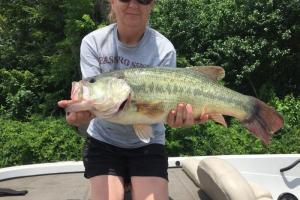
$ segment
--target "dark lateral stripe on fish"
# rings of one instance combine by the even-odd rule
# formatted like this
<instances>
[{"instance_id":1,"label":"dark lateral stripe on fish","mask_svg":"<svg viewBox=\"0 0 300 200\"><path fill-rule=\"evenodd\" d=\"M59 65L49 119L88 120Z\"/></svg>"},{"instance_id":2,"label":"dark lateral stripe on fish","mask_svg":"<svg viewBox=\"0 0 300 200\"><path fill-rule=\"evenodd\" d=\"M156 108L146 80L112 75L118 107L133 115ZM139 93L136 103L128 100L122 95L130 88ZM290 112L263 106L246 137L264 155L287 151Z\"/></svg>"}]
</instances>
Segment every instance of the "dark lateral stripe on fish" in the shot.
<instances>
[{"instance_id":1,"label":"dark lateral stripe on fish","mask_svg":"<svg viewBox=\"0 0 300 200\"><path fill-rule=\"evenodd\" d=\"M205 97L205 98L217 100L221 101L225 101L232 104L238 105L242 105L243 103L244 102L239 99L233 98L229 95L230 96L222 95L215 95L214 93L210 92L201 91L201 90L202 89L198 88L180 87L179 85L174 85L173 87L169 84L165 85L159 84L155 84L152 82L148 84L143 83L143 84L133 86L133 90L139 92L145 92L145 93L161 95L167 93L170 95L173 94L175 95L182 94L192 95L196 97Z\"/></svg>"}]
</instances>

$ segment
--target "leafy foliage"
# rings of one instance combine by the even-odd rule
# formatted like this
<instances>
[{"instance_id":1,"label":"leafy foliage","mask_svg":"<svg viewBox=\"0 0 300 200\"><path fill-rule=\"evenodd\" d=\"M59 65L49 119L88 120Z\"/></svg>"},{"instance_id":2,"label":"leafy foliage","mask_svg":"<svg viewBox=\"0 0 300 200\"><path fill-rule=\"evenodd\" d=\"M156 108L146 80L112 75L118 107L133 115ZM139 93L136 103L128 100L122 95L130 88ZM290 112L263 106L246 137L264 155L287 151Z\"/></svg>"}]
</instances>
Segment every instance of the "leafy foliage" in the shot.
<instances>
[{"instance_id":1,"label":"leafy foliage","mask_svg":"<svg viewBox=\"0 0 300 200\"><path fill-rule=\"evenodd\" d=\"M0 118L0 168L9 166L27 164L58 161L65 160L81 160L81 154L84 142L83 138L78 135L74 129L67 126L65 120L62 118L55 119L50 117L45 119L36 116L31 118L30 122L22 122L8 119Z\"/></svg>"},{"instance_id":2,"label":"leafy foliage","mask_svg":"<svg viewBox=\"0 0 300 200\"><path fill-rule=\"evenodd\" d=\"M92 20L94 1L89 0L63 1L28 1L19 0L15 1L1 1L0 12L1 13L0 20L0 65L1 69L9 71L14 70L26 71L32 74L34 78L38 80L38 86L39 90L31 91L32 93L24 91L19 91L20 99L23 94L37 96L39 100L38 104L35 104L35 110L46 115L53 114L58 111L56 104L58 100L68 97L72 81L80 79L79 66L79 48L81 40L83 36L97 27L96 22ZM19 101L16 98L11 101Z\"/></svg>"},{"instance_id":3,"label":"leafy foliage","mask_svg":"<svg viewBox=\"0 0 300 200\"><path fill-rule=\"evenodd\" d=\"M185 0L163 0L158 2L158 5L154 11L151 25L167 36L173 43L179 55L186 58L190 65L204 65L211 64L223 66L227 73L225 80L227 85L245 93L258 96L257 91L266 84L274 86L274 90L277 95L282 96L292 93L299 95L300 59L300 46L298 45L300 40L300 0L275 1L261 0L255 2L248 0L244 1L226 0L219 1L197 0L183 1Z\"/></svg>"},{"instance_id":4,"label":"leafy foliage","mask_svg":"<svg viewBox=\"0 0 300 200\"><path fill-rule=\"evenodd\" d=\"M31 113L36 112L36 105L38 105L39 99L36 94L40 87L38 80L34 75L28 71L24 71L10 70L0 69L0 102L2 102L1 107L0 114L9 116L14 119L22 120L26 120L31 114Z\"/></svg>"}]
</instances>

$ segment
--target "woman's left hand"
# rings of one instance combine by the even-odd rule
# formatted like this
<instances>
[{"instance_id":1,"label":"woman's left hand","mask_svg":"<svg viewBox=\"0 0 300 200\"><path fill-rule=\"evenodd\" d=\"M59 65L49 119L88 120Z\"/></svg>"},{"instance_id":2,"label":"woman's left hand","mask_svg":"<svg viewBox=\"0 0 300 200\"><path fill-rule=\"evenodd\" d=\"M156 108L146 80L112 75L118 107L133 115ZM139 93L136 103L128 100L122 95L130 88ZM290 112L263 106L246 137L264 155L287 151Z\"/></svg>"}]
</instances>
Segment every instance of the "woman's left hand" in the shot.
<instances>
[{"instance_id":1,"label":"woman's left hand","mask_svg":"<svg viewBox=\"0 0 300 200\"><path fill-rule=\"evenodd\" d=\"M194 119L192 106L190 104L180 103L179 103L176 108L176 109L170 111L170 112L168 116L167 123L170 127L175 128L187 126L192 126L192 125L197 123L201 123L201 124L207 121L209 117L208 114L204 114L203 112L199 118L200 119Z\"/></svg>"}]
</instances>

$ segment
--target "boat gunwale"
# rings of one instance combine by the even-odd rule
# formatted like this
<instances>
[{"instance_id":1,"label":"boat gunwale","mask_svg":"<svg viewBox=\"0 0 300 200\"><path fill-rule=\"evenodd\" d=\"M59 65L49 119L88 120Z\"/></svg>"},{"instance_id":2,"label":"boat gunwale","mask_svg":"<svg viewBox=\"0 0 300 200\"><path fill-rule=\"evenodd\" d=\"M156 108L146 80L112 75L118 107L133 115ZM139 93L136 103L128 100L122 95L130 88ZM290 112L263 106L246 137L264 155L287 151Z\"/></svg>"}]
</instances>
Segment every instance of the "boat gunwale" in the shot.
<instances>
[{"instance_id":1,"label":"boat gunwale","mask_svg":"<svg viewBox=\"0 0 300 200\"><path fill-rule=\"evenodd\" d=\"M57 174L70 173L80 173L84 171L84 167L82 161L59 161L61 162L44 163L36 164L22 165L3 168L0 168L0 181L17 178L34 176L45 175ZM177 167L181 167L181 163L184 159L193 158L200 160L209 157L217 157L225 159L244 159L273 158L289 158L293 159L300 158L300 154L251 154L247 155L221 155L199 156L195 156L173 157L169 157L168 161L169 165L169 168Z\"/></svg>"}]
</instances>

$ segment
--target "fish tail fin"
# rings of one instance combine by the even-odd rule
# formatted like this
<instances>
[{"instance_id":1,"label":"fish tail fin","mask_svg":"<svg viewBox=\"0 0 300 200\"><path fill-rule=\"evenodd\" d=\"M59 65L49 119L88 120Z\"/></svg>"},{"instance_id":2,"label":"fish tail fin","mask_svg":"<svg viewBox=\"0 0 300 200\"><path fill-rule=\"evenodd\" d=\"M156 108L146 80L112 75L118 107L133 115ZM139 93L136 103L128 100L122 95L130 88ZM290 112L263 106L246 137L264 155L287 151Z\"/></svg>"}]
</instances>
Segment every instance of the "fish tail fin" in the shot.
<instances>
[{"instance_id":1,"label":"fish tail fin","mask_svg":"<svg viewBox=\"0 0 300 200\"><path fill-rule=\"evenodd\" d=\"M284 121L282 116L274 109L258 99L254 98L254 111L251 116L247 119L241 121L242 124L251 132L257 137L261 139L267 145L270 141L271 135L273 134L280 129L283 125Z\"/></svg>"},{"instance_id":2,"label":"fish tail fin","mask_svg":"<svg viewBox=\"0 0 300 200\"><path fill-rule=\"evenodd\" d=\"M91 106L90 102L86 101L81 101L83 102L77 102L72 104L65 108L65 112L73 112L84 111L91 110Z\"/></svg>"}]
</instances>

